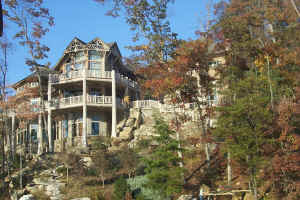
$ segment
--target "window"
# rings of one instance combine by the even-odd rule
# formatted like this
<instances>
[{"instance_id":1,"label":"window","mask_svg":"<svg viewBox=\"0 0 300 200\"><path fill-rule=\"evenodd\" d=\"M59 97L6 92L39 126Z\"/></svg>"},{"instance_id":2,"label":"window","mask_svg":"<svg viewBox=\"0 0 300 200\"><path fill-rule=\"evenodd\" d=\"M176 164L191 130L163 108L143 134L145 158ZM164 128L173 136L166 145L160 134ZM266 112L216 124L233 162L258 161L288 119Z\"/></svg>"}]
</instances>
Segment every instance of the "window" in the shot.
<instances>
[{"instance_id":1,"label":"window","mask_svg":"<svg viewBox=\"0 0 300 200\"><path fill-rule=\"evenodd\" d=\"M64 137L67 138L68 136L68 120L63 120L63 125Z\"/></svg>"},{"instance_id":2,"label":"window","mask_svg":"<svg viewBox=\"0 0 300 200\"><path fill-rule=\"evenodd\" d=\"M100 62L89 62L89 69L92 70L101 70L102 63Z\"/></svg>"},{"instance_id":3,"label":"window","mask_svg":"<svg viewBox=\"0 0 300 200\"><path fill-rule=\"evenodd\" d=\"M99 122L92 122L91 126L92 124L92 131L91 135L96 136L94 135L99 135Z\"/></svg>"},{"instance_id":4,"label":"window","mask_svg":"<svg viewBox=\"0 0 300 200\"><path fill-rule=\"evenodd\" d=\"M89 51L89 60L100 60L101 59L100 52L93 50L91 51Z\"/></svg>"},{"instance_id":5,"label":"window","mask_svg":"<svg viewBox=\"0 0 300 200\"><path fill-rule=\"evenodd\" d=\"M33 112L37 112L39 110L38 105L39 107L38 103L39 105L39 98L34 98L32 99L31 100L31 108L32 106L31 111Z\"/></svg>"},{"instance_id":6,"label":"window","mask_svg":"<svg viewBox=\"0 0 300 200\"><path fill-rule=\"evenodd\" d=\"M75 63L75 70L81 70L83 67L83 63L81 62L79 63Z\"/></svg>"},{"instance_id":7,"label":"window","mask_svg":"<svg viewBox=\"0 0 300 200\"><path fill-rule=\"evenodd\" d=\"M92 131L91 129L91 135L95 136L98 135L99 135L100 125L100 117L96 115L92 117L91 127Z\"/></svg>"},{"instance_id":8,"label":"window","mask_svg":"<svg viewBox=\"0 0 300 200\"><path fill-rule=\"evenodd\" d=\"M75 62L79 62L84 60L84 52L82 51L77 53L76 52L75 58Z\"/></svg>"},{"instance_id":9,"label":"window","mask_svg":"<svg viewBox=\"0 0 300 200\"><path fill-rule=\"evenodd\" d=\"M91 89L90 91L90 95L93 96L101 96L101 95L100 91L95 89Z\"/></svg>"},{"instance_id":10,"label":"window","mask_svg":"<svg viewBox=\"0 0 300 200\"><path fill-rule=\"evenodd\" d=\"M71 71L71 64L66 64L65 69L66 73L67 73Z\"/></svg>"},{"instance_id":11,"label":"window","mask_svg":"<svg viewBox=\"0 0 300 200\"><path fill-rule=\"evenodd\" d=\"M32 87L37 87L38 86L38 82L32 82L30 83L30 87L34 88Z\"/></svg>"},{"instance_id":12,"label":"window","mask_svg":"<svg viewBox=\"0 0 300 200\"><path fill-rule=\"evenodd\" d=\"M38 125L36 124L31 124L31 137L32 141L37 141L37 137Z\"/></svg>"}]
</instances>

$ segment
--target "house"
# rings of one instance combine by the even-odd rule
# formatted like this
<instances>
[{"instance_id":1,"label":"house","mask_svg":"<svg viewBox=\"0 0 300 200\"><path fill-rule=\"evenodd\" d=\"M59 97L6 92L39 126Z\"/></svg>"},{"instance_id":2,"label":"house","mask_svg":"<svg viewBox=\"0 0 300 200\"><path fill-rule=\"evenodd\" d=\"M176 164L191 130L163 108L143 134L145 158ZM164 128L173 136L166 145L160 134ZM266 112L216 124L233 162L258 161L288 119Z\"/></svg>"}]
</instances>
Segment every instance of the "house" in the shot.
<instances>
[{"instance_id":1,"label":"house","mask_svg":"<svg viewBox=\"0 0 300 200\"><path fill-rule=\"evenodd\" d=\"M62 151L69 147L76 146L87 147L89 139L99 136L117 137L116 129L116 125L124 116L124 112L127 105L123 102L124 96L129 96L131 100L135 100L139 99L139 88L134 73L129 68L122 64L122 56L116 43L106 43L98 38L86 43L75 37L67 47L56 65L50 69L39 69L39 72L43 71L41 78L42 83L41 88L43 92L43 98L36 98L30 99L31 103L31 111L38 114L35 120L34 118L25 130L26 134L33 138L33 133L37 133L38 152L41 152L42 143L46 143L50 151ZM32 86L39 87L37 80L36 72L12 86L18 95L25 88ZM14 119L12 127L15 129L18 120ZM43 137L43 133L48 132L49 137ZM36 104L40 105L38 109L33 109ZM18 110L13 118L17 117ZM23 136L24 141L28 136Z\"/></svg>"}]
</instances>

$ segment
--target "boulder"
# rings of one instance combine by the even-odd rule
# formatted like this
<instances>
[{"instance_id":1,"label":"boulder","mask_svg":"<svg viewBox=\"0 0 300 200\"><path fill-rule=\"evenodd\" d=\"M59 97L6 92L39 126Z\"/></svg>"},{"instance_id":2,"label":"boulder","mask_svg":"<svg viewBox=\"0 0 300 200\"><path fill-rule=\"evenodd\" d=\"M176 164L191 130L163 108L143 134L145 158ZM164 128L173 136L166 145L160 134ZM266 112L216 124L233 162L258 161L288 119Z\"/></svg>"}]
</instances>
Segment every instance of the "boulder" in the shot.
<instances>
[{"instance_id":1,"label":"boulder","mask_svg":"<svg viewBox=\"0 0 300 200\"><path fill-rule=\"evenodd\" d=\"M182 195L176 200L193 200L193 196L191 195Z\"/></svg>"},{"instance_id":2,"label":"boulder","mask_svg":"<svg viewBox=\"0 0 300 200\"><path fill-rule=\"evenodd\" d=\"M25 195L20 198L19 200L35 200L34 196L31 194L27 195Z\"/></svg>"},{"instance_id":3,"label":"boulder","mask_svg":"<svg viewBox=\"0 0 300 200\"><path fill-rule=\"evenodd\" d=\"M126 140L131 138L132 134L131 135L132 131L132 128L130 127L125 127L122 132L120 132L119 136L121 139L125 139Z\"/></svg>"},{"instance_id":4,"label":"boulder","mask_svg":"<svg viewBox=\"0 0 300 200\"><path fill-rule=\"evenodd\" d=\"M254 200L255 199L252 193L246 193L246 195L245 195L243 200Z\"/></svg>"},{"instance_id":5,"label":"boulder","mask_svg":"<svg viewBox=\"0 0 300 200\"><path fill-rule=\"evenodd\" d=\"M133 127L135 123L136 119L134 118L129 118L126 122L125 126L128 127Z\"/></svg>"},{"instance_id":6,"label":"boulder","mask_svg":"<svg viewBox=\"0 0 300 200\"><path fill-rule=\"evenodd\" d=\"M91 157L83 157L82 160L85 166L87 167L91 167L93 165L93 161L92 161Z\"/></svg>"}]
</instances>

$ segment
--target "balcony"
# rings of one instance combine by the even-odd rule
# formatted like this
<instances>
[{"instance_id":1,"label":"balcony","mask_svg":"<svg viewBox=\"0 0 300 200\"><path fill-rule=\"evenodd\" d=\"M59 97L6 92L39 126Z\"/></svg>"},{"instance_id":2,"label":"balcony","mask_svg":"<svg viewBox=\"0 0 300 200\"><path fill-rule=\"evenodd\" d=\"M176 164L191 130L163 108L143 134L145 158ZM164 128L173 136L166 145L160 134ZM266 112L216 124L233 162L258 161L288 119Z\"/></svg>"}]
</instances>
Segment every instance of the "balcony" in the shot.
<instances>
[{"instance_id":1,"label":"balcony","mask_svg":"<svg viewBox=\"0 0 300 200\"><path fill-rule=\"evenodd\" d=\"M116 73L116 79L117 83L122 83L131 87L132 88L138 88L138 86L137 82L134 81L125 76L122 75L118 73Z\"/></svg>"},{"instance_id":2,"label":"balcony","mask_svg":"<svg viewBox=\"0 0 300 200\"><path fill-rule=\"evenodd\" d=\"M107 105L112 105L112 97L110 96L96 96L88 95L87 98L87 103L89 104L93 104L100 105L98 104Z\"/></svg>"},{"instance_id":3,"label":"balcony","mask_svg":"<svg viewBox=\"0 0 300 200\"><path fill-rule=\"evenodd\" d=\"M90 79L111 80L112 76L111 75L111 71L107 71L91 70L85 70L87 71L81 70L73 70L67 73L57 74L51 74L49 75L49 79L50 83L54 84L57 83L64 83L70 81L75 81L79 79L79 80L84 78L84 73L86 73L86 78L89 79Z\"/></svg>"},{"instance_id":4,"label":"balcony","mask_svg":"<svg viewBox=\"0 0 300 200\"><path fill-rule=\"evenodd\" d=\"M54 84L70 82L80 80L84 78L84 73L86 73L86 78L89 80L94 80L111 81L112 79L111 71L88 70L85 71L83 70L73 70L67 73L57 74L51 74L49 75L49 79L50 83ZM121 83L122 84L127 85L132 88L138 88L138 84L134 81L125 76L122 75L118 73L116 73L116 79L117 83Z\"/></svg>"},{"instance_id":5,"label":"balcony","mask_svg":"<svg viewBox=\"0 0 300 200\"><path fill-rule=\"evenodd\" d=\"M80 96L73 96L62 98L53 99L52 102L51 107L56 109L72 107L81 106L83 102L83 97L82 95Z\"/></svg>"},{"instance_id":6,"label":"balcony","mask_svg":"<svg viewBox=\"0 0 300 200\"><path fill-rule=\"evenodd\" d=\"M79 96L74 96L56 99L53 99L51 106L52 108L56 109L69 108L74 107L83 106L83 96L81 95ZM99 96L87 95L87 106L94 106L107 107L111 107L112 105L112 96ZM116 101L118 109L119 108L123 108L125 107L121 99L117 98Z\"/></svg>"}]
</instances>

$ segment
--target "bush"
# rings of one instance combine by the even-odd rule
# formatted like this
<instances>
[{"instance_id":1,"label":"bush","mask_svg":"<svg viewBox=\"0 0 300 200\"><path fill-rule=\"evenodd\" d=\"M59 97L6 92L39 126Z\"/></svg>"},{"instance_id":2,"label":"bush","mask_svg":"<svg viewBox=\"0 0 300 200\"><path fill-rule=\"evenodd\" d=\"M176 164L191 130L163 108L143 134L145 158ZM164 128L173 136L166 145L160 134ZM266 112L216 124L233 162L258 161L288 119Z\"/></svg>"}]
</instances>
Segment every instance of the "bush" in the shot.
<instances>
[{"instance_id":1,"label":"bush","mask_svg":"<svg viewBox=\"0 0 300 200\"><path fill-rule=\"evenodd\" d=\"M95 168L88 168L86 171L86 175L89 176L97 176L97 172Z\"/></svg>"},{"instance_id":2,"label":"bush","mask_svg":"<svg viewBox=\"0 0 300 200\"><path fill-rule=\"evenodd\" d=\"M61 167L56 170L56 172L60 174L62 173L62 174L66 175L67 171L67 168L65 167ZM70 168L69 171L70 173Z\"/></svg>"},{"instance_id":3,"label":"bush","mask_svg":"<svg viewBox=\"0 0 300 200\"><path fill-rule=\"evenodd\" d=\"M114 184L114 187L113 200L120 200L125 199L126 193L129 192L130 192L130 188L128 184L127 183L126 179L124 177L120 177L119 180L118 178Z\"/></svg>"}]
</instances>

